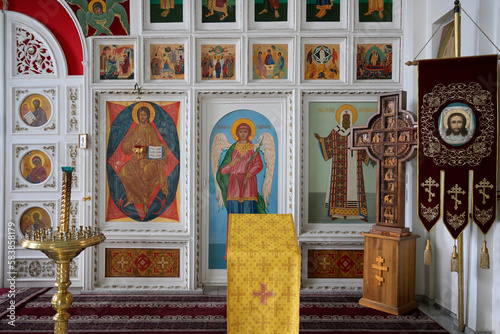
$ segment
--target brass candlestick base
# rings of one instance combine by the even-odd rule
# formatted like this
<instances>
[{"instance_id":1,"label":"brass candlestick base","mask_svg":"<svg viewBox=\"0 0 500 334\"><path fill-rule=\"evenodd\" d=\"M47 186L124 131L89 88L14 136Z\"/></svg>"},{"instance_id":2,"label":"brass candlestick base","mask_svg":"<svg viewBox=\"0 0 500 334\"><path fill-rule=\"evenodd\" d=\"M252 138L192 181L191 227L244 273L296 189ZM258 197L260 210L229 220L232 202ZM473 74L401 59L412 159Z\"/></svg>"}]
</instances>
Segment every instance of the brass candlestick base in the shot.
<instances>
[{"instance_id":1,"label":"brass candlestick base","mask_svg":"<svg viewBox=\"0 0 500 334\"><path fill-rule=\"evenodd\" d=\"M72 295L67 290L71 283L69 276L69 263L83 250L88 247L94 246L104 241L105 239L104 235L97 230L99 229L91 230L89 227L87 230L64 234L62 233L56 237L48 237L48 241L42 236L47 234L47 229L42 231L42 233L28 234L28 239L24 238L20 241L20 246L30 249L40 250L57 263L57 270L55 286L58 290L52 298L52 306L57 313L53 318L55 324L54 333L59 334L64 334L68 333L68 322L70 315L67 311L72 303Z\"/></svg>"},{"instance_id":2,"label":"brass candlestick base","mask_svg":"<svg viewBox=\"0 0 500 334\"><path fill-rule=\"evenodd\" d=\"M69 263L86 248L97 245L105 240L105 237L98 228L93 228L89 227L76 229L74 225L69 230L69 211L71 191L71 178L73 167L62 167L63 174L60 223L55 234L52 228L33 231L29 230L25 236L18 245L29 249L40 250L50 258L56 262L57 266L56 281L55 286L58 290L52 298L52 306L57 313L53 318L55 323L54 334L64 334L68 333L68 322L70 315L67 311L72 303L72 295L67 290L71 283L69 276Z\"/></svg>"}]
</instances>

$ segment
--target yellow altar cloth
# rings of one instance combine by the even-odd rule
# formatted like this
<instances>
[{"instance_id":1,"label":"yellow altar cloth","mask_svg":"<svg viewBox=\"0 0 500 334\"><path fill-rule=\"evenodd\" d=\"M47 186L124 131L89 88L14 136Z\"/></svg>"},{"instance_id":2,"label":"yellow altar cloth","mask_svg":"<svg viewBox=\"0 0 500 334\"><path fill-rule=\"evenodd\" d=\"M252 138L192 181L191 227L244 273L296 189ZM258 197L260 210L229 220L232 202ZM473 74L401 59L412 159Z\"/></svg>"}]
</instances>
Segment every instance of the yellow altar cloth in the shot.
<instances>
[{"instance_id":1,"label":"yellow altar cloth","mask_svg":"<svg viewBox=\"0 0 500 334\"><path fill-rule=\"evenodd\" d=\"M257 334L266 333L299 333L299 312L301 257L296 236L292 214L230 214L228 219L227 256L227 306L227 325L228 333L253 333Z\"/></svg>"}]
</instances>

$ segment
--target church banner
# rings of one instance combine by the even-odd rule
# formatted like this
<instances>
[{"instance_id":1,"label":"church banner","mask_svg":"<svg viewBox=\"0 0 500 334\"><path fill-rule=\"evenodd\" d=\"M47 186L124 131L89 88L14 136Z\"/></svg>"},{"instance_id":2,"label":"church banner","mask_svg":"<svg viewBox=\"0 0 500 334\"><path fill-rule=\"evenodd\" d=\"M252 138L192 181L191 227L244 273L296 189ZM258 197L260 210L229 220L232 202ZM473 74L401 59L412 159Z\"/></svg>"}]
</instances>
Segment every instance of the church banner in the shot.
<instances>
[{"instance_id":1,"label":"church banner","mask_svg":"<svg viewBox=\"0 0 500 334\"><path fill-rule=\"evenodd\" d=\"M497 151L497 73L498 55L479 56L426 60L419 60L419 109L418 206L419 218L429 232L441 218L452 236L455 240L467 226L470 216L485 235L496 219Z\"/></svg>"}]
</instances>

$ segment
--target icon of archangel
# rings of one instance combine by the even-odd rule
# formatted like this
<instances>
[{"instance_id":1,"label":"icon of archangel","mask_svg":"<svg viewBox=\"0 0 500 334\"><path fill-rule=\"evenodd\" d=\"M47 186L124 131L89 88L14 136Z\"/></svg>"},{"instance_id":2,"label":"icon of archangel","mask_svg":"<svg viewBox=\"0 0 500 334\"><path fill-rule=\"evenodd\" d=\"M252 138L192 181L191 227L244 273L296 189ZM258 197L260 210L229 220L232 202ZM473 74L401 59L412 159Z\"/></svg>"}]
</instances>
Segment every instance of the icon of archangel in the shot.
<instances>
[{"instance_id":1,"label":"icon of archangel","mask_svg":"<svg viewBox=\"0 0 500 334\"><path fill-rule=\"evenodd\" d=\"M211 164L216 190L216 196L219 208L225 207L228 213L266 213L268 208L276 157L276 149L273 136L268 132L262 132L254 144L256 129L254 124L250 119L242 118L235 121L231 127L231 135L234 143L230 143L224 133L219 133L214 137L211 150ZM263 171L264 180L259 194L257 175Z\"/></svg>"},{"instance_id":2,"label":"icon of archangel","mask_svg":"<svg viewBox=\"0 0 500 334\"><path fill-rule=\"evenodd\" d=\"M180 155L178 133L178 118L180 102L107 102L107 111L109 122L108 129L107 156L107 194L106 221L138 221L179 222L178 202L179 165Z\"/></svg>"}]
</instances>

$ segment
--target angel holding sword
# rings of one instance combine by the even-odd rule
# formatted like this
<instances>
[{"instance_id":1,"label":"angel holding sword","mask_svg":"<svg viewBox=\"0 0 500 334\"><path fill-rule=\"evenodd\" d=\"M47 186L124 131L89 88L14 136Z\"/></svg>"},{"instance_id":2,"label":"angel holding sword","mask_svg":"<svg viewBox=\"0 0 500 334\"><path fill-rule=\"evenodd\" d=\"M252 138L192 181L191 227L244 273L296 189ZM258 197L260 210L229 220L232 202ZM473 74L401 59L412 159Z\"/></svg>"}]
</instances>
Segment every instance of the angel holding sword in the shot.
<instances>
[{"instance_id":1,"label":"angel holding sword","mask_svg":"<svg viewBox=\"0 0 500 334\"><path fill-rule=\"evenodd\" d=\"M219 210L224 206L228 213L266 213L269 206L276 155L274 140L271 134L267 132L262 133L257 140L257 145L252 143L255 133L255 125L249 119L241 118L234 122L231 128L231 133L236 142L231 145L223 133L218 133L214 138L211 151L211 163ZM263 154L266 168L262 191L259 195L257 176L264 168L264 163L260 154ZM221 163L220 158L224 150L227 150Z\"/></svg>"}]
</instances>

